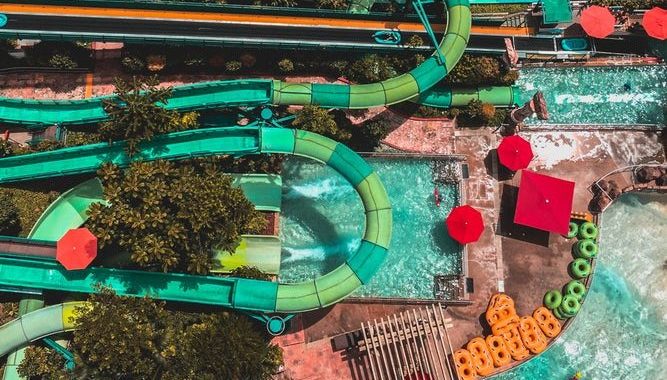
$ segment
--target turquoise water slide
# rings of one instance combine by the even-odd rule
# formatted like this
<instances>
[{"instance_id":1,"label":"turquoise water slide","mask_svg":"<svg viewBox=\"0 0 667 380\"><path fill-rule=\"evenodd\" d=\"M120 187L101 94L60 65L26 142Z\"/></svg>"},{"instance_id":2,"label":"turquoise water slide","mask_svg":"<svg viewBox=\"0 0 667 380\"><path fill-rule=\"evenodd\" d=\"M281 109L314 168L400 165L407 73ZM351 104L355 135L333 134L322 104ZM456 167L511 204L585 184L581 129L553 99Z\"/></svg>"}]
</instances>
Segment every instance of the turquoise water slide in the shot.
<instances>
[{"instance_id":1,"label":"turquoise water slide","mask_svg":"<svg viewBox=\"0 0 667 380\"><path fill-rule=\"evenodd\" d=\"M0 254L0 286L53 290L84 293L94 292L94 284L101 283L111 287L119 294L137 296L150 295L158 299L216 305L254 311L287 313L300 312L325 307L341 300L370 279L383 262L391 235L391 209L387 195L377 175L361 157L343 145L327 138L310 132L279 128L245 127L231 127L186 131L157 137L144 145L142 151L131 159L124 152L125 142L110 144L102 143L16 157L0 159L0 182L7 182L93 172L104 162L113 162L125 167L133 160L179 159L224 154L242 155L246 154L273 153L300 155L325 163L337 171L353 185L360 196L365 209L366 223L362 242L358 250L344 263L332 271L311 281L288 284L238 278L199 276L100 268L69 272L52 260Z\"/></svg>"}]
</instances>

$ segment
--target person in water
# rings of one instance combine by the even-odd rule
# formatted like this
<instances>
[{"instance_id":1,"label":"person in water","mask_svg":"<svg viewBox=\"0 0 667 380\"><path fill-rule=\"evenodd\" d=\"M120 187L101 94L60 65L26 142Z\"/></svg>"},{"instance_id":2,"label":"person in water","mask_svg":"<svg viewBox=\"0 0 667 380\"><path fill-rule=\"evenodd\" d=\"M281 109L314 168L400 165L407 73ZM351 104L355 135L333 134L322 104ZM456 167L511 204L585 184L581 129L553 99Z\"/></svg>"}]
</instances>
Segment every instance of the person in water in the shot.
<instances>
[{"instance_id":1,"label":"person in water","mask_svg":"<svg viewBox=\"0 0 667 380\"><path fill-rule=\"evenodd\" d=\"M632 88L630 83L629 82L625 82L627 83L624 83L623 88L624 92L627 92L631 90Z\"/></svg>"},{"instance_id":2,"label":"person in water","mask_svg":"<svg viewBox=\"0 0 667 380\"><path fill-rule=\"evenodd\" d=\"M570 380L578 380L582 379L582 375L583 376L581 372L577 372Z\"/></svg>"}]
</instances>

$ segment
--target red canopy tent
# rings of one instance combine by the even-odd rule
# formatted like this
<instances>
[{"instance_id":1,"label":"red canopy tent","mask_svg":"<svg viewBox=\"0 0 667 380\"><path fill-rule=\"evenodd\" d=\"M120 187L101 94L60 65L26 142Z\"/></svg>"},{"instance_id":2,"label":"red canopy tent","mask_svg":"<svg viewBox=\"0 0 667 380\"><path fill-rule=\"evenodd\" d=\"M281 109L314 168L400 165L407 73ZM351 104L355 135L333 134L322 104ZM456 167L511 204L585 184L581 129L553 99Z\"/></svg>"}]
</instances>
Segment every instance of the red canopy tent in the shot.
<instances>
[{"instance_id":1,"label":"red canopy tent","mask_svg":"<svg viewBox=\"0 0 667 380\"><path fill-rule=\"evenodd\" d=\"M583 10L580 19L580 23L584 30L589 36L597 38L602 38L606 37L614 32L614 27L616 23L616 19L608 8L594 5Z\"/></svg>"},{"instance_id":2,"label":"red canopy tent","mask_svg":"<svg viewBox=\"0 0 667 380\"><path fill-rule=\"evenodd\" d=\"M567 234L572 206L575 183L557 178L526 170L522 171L514 219L514 223L561 234Z\"/></svg>"},{"instance_id":3,"label":"red canopy tent","mask_svg":"<svg viewBox=\"0 0 667 380\"><path fill-rule=\"evenodd\" d=\"M483 219L480 212L472 207L467 205L463 205L454 208L448 216L445 223L450 237L462 244L473 242L478 240L484 229Z\"/></svg>"},{"instance_id":4,"label":"red canopy tent","mask_svg":"<svg viewBox=\"0 0 667 380\"><path fill-rule=\"evenodd\" d=\"M516 171L527 168L534 156L532 150L530 143L517 135L511 135L503 138L497 149L498 157L501 164L511 170Z\"/></svg>"},{"instance_id":5,"label":"red canopy tent","mask_svg":"<svg viewBox=\"0 0 667 380\"><path fill-rule=\"evenodd\" d=\"M654 38L658 39L663 40L667 39L667 10L657 7L655 7L645 13L642 20L642 25L648 35Z\"/></svg>"},{"instance_id":6,"label":"red canopy tent","mask_svg":"<svg viewBox=\"0 0 667 380\"><path fill-rule=\"evenodd\" d=\"M97 238L86 228L70 229L56 244L56 259L68 270L72 270L85 269L95 258L97 254Z\"/></svg>"}]
</instances>

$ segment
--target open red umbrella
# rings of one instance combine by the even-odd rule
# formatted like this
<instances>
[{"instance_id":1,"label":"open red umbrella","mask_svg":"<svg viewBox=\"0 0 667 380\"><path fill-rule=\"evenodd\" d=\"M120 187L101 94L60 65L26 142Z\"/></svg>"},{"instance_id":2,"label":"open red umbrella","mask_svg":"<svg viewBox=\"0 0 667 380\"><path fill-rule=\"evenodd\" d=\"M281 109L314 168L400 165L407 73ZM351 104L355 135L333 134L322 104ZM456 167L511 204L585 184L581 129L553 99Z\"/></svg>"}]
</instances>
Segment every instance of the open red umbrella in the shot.
<instances>
[{"instance_id":1,"label":"open red umbrella","mask_svg":"<svg viewBox=\"0 0 667 380\"><path fill-rule=\"evenodd\" d=\"M513 136L504 137L497 149L499 160L502 165L513 171L516 171L527 168L534 156L530 143L517 135L511 135Z\"/></svg>"},{"instance_id":2,"label":"open red umbrella","mask_svg":"<svg viewBox=\"0 0 667 380\"><path fill-rule=\"evenodd\" d=\"M56 259L68 270L72 270L85 269L95 258L97 254L97 238L86 228L80 228L76 229L71 229L57 242L56 249Z\"/></svg>"},{"instance_id":3,"label":"open red umbrella","mask_svg":"<svg viewBox=\"0 0 667 380\"><path fill-rule=\"evenodd\" d=\"M482 216L480 212L472 207L467 205L466 205L456 207L451 211L446 220L446 224L449 235L455 240L462 244L473 242L478 240L484 229L484 226Z\"/></svg>"},{"instance_id":4,"label":"open red umbrella","mask_svg":"<svg viewBox=\"0 0 667 380\"><path fill-rule=\"evenodd\" d=\"M657 7L655 7L645 13L642 20L642 25L648 35L654 38L658 39L663 40L667 39L667 10Z\"/></svg>"},{"instance_id":5,"label":"open red umbrella","mask_svg":"<svg viewBox=\"0 0 667 380\"><path fill-rule=\"evenodd\" d=\"M515 223L547 231L563 234L567 234L569 228L570 216L572 210L573 196L575 183L557 178L537 173L527 170L522 171L514 219Z\"/></svg>"},{"instance_id":6,"label":"open red umbrella","mask_svg":"<svg viewBox=\"0 0 667 380\"><path fill-rule=\"evenodd\" d=\"M616 23L616 20L614 16L608 8L594 5L583 10L580 19L580 23L584 30L589 36L597 38L602 38L606 37L614 32L614 27Z\"/></svg>"}]
</instances>

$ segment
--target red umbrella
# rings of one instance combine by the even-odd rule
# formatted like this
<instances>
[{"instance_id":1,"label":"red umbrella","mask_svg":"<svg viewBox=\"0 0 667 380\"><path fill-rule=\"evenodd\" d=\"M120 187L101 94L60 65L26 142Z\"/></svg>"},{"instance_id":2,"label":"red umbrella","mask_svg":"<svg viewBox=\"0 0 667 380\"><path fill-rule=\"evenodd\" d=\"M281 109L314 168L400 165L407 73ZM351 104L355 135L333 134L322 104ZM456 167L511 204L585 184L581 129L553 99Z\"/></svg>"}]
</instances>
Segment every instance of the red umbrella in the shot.
<instances>
[{"instance_id":1,"label":"red umbrella","mask_svg":"<svg viewBox=\"0 0 667 380\"><path fill-rule=\"evenodd\" d=\"M642 24L647 34L652 37L658 39L663 40L667 39L667 10L657 7L655 7L645 13L642 20Z\"/></svg>"},{"instance_id":2,"label":"red umbrella","mask_svg":"<svg viewBox=\"0 0 667 380\"><path fill-rule=\"evenodd\" d=\"M95 258L97 254L97 238L86 228L80 228L76 229L71 229L57 242L56 249L56 259L68 270L72 270L85 269Z\"/></svg>"},{"instance_id":3,"label":"red umbrella","mask_svg":"<svg viewBox=\"0 0 667 380\"><path fill-rule=\"evenodd\" d=\"M572 209L573 196L575 183L526 170L522 170L521 178L514 218L515 223L562 234L567 234L569 228L570 216Z\"/></svg>"},{"instance_id":4,"label":"red umbrella","mask_svg":"<svg viewBox=\"0 0 667 380\"><path fill-rule=\"evenodd\" d=\"M527 168L534 156L532 150L530 143L517 135L514 135L503 138L497 149L499 160L502 165L513 171L516 171Z\"/></svg>"},{"instance_id":5,"label":"red umbrella","mask_svg":"<svg viewBox=\"0 0 667 380\"><path fill-rule=\"evenodd\" d=\"M449 235L455 240L462 244L473 242L478 240L484 229L484 226L481 213L467 204L462 206L456 207L451 211L446 220L446 224Z\"/></svg>"},{"instance_id":6,"label":"red umbrella","mask_svg":"<svg viewBox=\"0 0 667 380\"><path fill-rule=\"evenodd\" d=\"M583 10L580 19L580 23L584 30L589 36L597 38L604 38L614 32L614 25L616 24L616 20L608 8L594 5Z\"/></svg>"}]
</instances>

